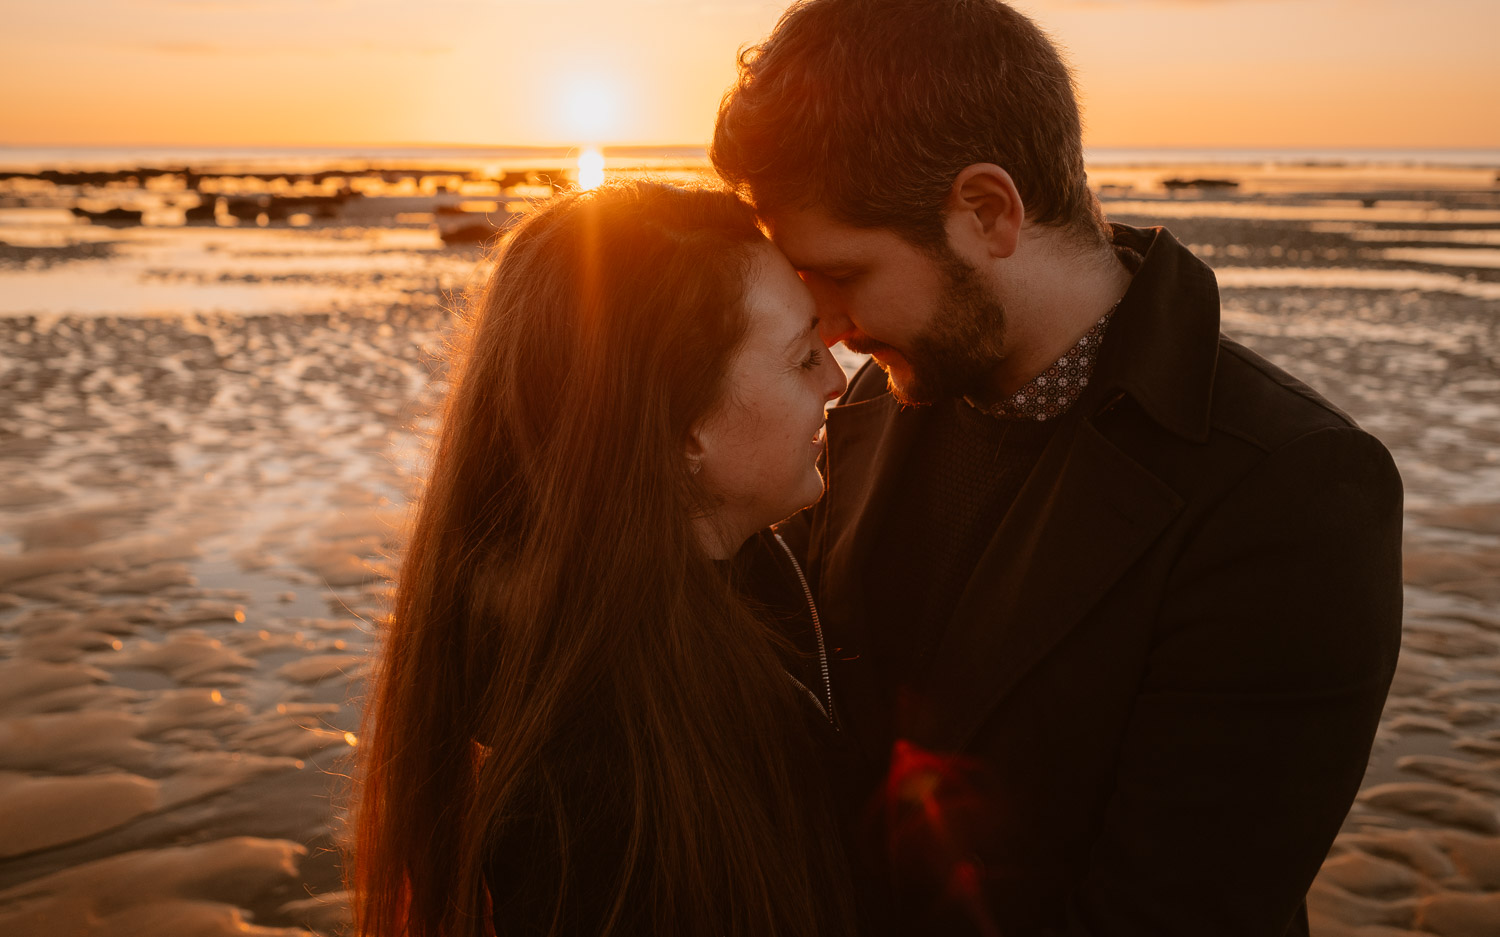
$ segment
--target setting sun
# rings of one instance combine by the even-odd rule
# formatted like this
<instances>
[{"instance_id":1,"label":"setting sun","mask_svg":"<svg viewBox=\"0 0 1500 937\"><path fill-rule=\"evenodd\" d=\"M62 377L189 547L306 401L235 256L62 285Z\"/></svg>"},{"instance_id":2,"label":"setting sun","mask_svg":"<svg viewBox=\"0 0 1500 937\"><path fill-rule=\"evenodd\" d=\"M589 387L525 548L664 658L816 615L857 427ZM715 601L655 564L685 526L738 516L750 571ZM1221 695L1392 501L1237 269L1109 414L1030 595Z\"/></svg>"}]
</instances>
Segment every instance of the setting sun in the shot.
<instances>
[{"instance_id":1,"label":"setting sun","mask_svg":"<svg viewBox=\"0 0 1500 937\"><path fill-rule=\"evenodd\" d=\"M565 101L564 115L568 128L579 140L591 142L602 142L621 132L620 105L616 86L601 79L580 77L574 80L567 90Z\"/></svg>"}]
</instances>

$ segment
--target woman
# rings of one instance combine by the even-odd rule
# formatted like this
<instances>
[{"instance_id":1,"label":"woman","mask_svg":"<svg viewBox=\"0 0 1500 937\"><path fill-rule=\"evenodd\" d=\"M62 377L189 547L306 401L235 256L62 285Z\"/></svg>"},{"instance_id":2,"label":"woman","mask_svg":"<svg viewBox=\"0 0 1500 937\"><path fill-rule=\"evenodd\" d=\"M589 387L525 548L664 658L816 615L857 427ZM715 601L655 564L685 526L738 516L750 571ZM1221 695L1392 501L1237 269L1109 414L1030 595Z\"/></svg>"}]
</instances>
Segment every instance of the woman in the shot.
<instances>
[{"instance_id":1,"label":"woman","mask_svg":"<svg viewBox=\"0 0 1500 937\"><path fill-rule=\"evenodd\" d=\"M511 235L458 350L433 464L402 565L362 740L351 874L358 934L415 936L497 934L808 935L848 931L841 859L816 772L808 772L810 714L830 730L831 697L813 646L800 649L737 597L733 557L742 545L779 547L757 532L821 496L818 458L824 404L842 391L845 378L818 337L812 301L789 264L758 232L750 209L727 193L636 182L558 198L525 220Z\"/></svg>"}]
</instances>

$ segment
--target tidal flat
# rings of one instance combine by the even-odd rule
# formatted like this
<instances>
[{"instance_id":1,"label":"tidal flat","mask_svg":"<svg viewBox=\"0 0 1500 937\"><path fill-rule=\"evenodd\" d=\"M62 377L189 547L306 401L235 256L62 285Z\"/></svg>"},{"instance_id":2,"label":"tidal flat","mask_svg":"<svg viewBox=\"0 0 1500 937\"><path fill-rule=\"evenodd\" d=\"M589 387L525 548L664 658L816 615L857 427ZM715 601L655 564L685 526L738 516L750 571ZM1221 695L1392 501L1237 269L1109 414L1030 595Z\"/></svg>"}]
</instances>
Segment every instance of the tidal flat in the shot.
<instances>
[{"instance_id":1,"label":"tidal flat","mask_svg":"<svg viewBox=\"0 0 1500 937\"><path fill-rule=\"evenodd\" d=\"M362 683L400 553L402 523L419 487L453 316L489 269L485 242L455 238L439 212L498 220L546 195L534 171L484 177L465 168L387 173L321 216L323 203L299 202L273 218L276 178L216 176L0 180L0 813L0 934L336 934L348 919L336 849L347 760L357 747ZM1386 442L1406 484L1405 631L1401 660L1362 791L1309 896L1314 933L1324 937L1500 934L1500 180L1493 167L1115 165L1092 173L1113 221L1164 225L1214 267L1223 291L1223 330L1304 380ZM293 178L284 197L312 197Z\"/></svg>"}]
</instances>

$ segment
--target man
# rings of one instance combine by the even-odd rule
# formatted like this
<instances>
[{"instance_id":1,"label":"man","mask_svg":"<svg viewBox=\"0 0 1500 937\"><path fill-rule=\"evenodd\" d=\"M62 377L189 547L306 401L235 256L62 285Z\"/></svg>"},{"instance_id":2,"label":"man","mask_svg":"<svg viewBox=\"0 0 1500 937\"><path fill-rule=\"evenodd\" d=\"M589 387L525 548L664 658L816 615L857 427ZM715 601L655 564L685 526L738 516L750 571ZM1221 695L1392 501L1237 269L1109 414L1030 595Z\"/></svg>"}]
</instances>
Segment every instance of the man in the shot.
<instances>
[{"instance_id":1,"label":"man","mask_svg":"<svg viewBox=\"0 0 1500 937\"><path fill-rule=\"evenodd\" d=\"M1109 226L1086 184L1072 79L1054 47L1028 19L996 0L810 0L790 8L767 41L741 57L741 77L722 103L711 154L718 171L754 202L772 236L815 292L825 340L873 355L828 418L826 499L782 528L803 549L833 655L835 710L869 766L848 841L871 931L905 934L1276 936L1308 933L1304 897L1358 789L1395 663L1400 633L1400 481L1385 448L1306 386L1220 334L1214 275L1164 230Z\"/></svg>"}]
</instances>

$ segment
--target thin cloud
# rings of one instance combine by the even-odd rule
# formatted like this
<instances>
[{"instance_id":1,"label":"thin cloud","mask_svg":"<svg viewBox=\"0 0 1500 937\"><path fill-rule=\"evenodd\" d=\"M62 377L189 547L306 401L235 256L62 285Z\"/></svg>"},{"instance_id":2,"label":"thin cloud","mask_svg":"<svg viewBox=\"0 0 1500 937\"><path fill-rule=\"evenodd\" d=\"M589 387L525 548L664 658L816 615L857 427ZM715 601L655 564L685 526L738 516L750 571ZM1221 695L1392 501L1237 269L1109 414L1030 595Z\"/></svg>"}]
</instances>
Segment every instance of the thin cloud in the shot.
<instances>
[{"instance_id":1,"label":"thin cloud","mask_svg":"<svg viewBox=\"0 0 1500 937\"><path fill-rule=\"evenodd\" d=\"M131 47L156 54L185 57L205 57L295 55L325 56L357 53L362 54L401 55L429 57L449 54L456 48L451 44L429 43L409 44L366 40L362 41L343 41L313 45L304 43L292 44L271 43L250 45L232 45L220 43L195 41L157 41L131 44Z\"/></svg>"},{"instance_id":2,"label":"thin cloud","mask_svg":"<svg viewBox=\"0 0 1500 937\"><path fill-rule=\"evenodd\" d=\"M225 10L237 10L261 7L302 5L307 0L135 0L142 5L204 11ZM320 4L328 6L346 3L349 0L314 0Z\"/></svg>"},{"instance_id":3,"label":"thin cloud","mask_svg":"<svg viewBox=\"0 0 1500 937\"><path fill-rule=\"evenodd\" d=\"M187 41L153 41L136 46L151 52L167 55L184 56L215 56L234 53L235 50L230 47L215 43Z\"/></svg>"},{"instance_id":4,"label":"thin cloud","mask_svg":"<svg viewBox=\"0 0 1500 937\"><path fill-rule=\"evenodd\" d=\"M1158 6L1225 7L1235 5L1268 4L1279 0L1057 0L1058 6L1104 8L1116 9L1129 7ZM1280 0L1280 2L1306 2L1306 0Z\"/></svg>"},{"instance_id":5,"label":"thin cloud","mask_svg":"<svg viewBox=\"0 0 1500 937\"><path fill-rule=\"evenodd\" d=\"M402 55L435 56L449 54L455 51L456 47L450 44L431 43L427 44L401 44L389 42L373 41L359 42L355 47L360 51Z\"/></svg>"}]
</instances>

